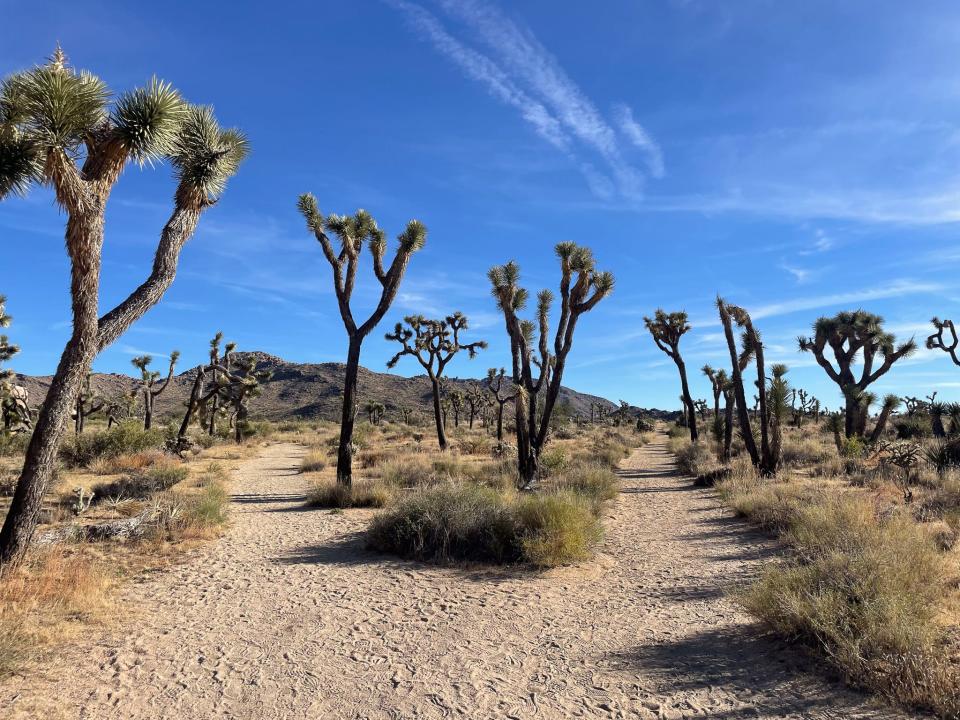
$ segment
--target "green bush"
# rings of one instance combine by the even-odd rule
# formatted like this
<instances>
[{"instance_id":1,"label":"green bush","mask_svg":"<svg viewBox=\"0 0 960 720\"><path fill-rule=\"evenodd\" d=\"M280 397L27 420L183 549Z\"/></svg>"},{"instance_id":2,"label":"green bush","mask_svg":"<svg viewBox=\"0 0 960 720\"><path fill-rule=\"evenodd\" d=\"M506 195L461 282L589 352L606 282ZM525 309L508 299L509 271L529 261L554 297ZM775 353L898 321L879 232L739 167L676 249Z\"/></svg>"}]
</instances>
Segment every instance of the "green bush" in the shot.
<instances>
[{"instance_id":1,"label":"green bush","mask_svg":"<svg viewBox=\"0 0 960 720\"><path fill-rule=\"evenodd\" d=\"M675 455L677 468L682 474L696 477L705 473L714 468L716 464L714 456L704 442L692 443L674 440L670 445Z\"/></svg>"},{"instance_id":2,"label":"green bush","mask_svg":"<svg viewBox=\"0 0 960 720\"><path fill-rule=\"evenodd\" d=\"M517 504L515 512L515 523L520 537L523 559L536 566L553 567L587 559L602 537L602 529L591 505L591 498L567 491L555 493L524 495Z\"/></svg>"},{"instance_id":3,"label":"green bush","mask_svg":"<svg viewBox=\"0 0 960 720\"><path fill-rule=\"evenodd\" d=\"M561 447L552 447L541 453L540 458L540 468L547 477L552 477L562 473L568 467L569 461L567 455Z\"/></svg>"},{"instance_id":4,"label":"green bush","mask_svg":"<svg viewBox=\"0 0 960 720\"><path fill-rule=\"evenodd\" d=\"M108 458L127 453L134 453L152 449L163 449L166 435L162 429L145 430L136 422L126 422L107 430L98 431L69 436L61 445L60 456L63 463L69 467L84 467L97 458Z\"/></svg>"},{"instance_id":5,"label":"green bush","mask_svg":"<svg viewBox=\"0 0 960 720\"><path fill-rule=\"evenodd\" d=\"M328 463L328 458L325 452L315 450L309 452L302 458L300 466L300 472L316 472L321 471L327 467Z\"/></svg>"},{"instance_id":6,"label":"green bush","mask_svg":"<svg viewBox=\"0 0 960 720\"><path fill-rule=\"evenodd\" d=\"M7 433L0 430L0 456L16 456L24 454L31 437L31 433L24 432L22 433Z\"/></svg>"}]
</instances>

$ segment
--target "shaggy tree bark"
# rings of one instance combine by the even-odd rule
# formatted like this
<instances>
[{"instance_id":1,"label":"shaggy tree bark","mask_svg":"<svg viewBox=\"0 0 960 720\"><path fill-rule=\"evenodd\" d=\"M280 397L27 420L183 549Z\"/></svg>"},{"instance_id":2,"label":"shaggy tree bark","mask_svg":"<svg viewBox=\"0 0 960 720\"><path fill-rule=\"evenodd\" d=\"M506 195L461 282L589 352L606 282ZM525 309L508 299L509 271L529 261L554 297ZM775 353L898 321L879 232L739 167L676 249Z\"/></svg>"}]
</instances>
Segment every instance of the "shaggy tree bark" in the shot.
<instances>
[{"instance_id":1,"label":"shaggy tree bark","mask_svg":"<svg viewBox=\"0 0 960 720\"><path fill-rule=\"evenodd\" d=\"M333 215L323 218L313 194L304 194L299 197L298 208L306 220L308 228L315 236L332 271L334 288L342 321L348 336L348 350L345 370L340 435L338 444L337 481L345 485L352 484L353 434L358 406L357 387L361 349L363 341L381 320L394 300L412 254L422 248L426 239L426 227L417 220L410 221L403 233L398 236L399 246L389 269L385 270L383 265L386 243L384 234L370 215L361 209L353 217ZM381 286L381 293L377 306L365 322L357 326L350 307L361 251L365 240L372 255L374 273ZM337 236L342 243L339 253L334 250L328 232Z\"/></svg>"},{"instance_id":2,"label":"shaggy tree bark","mask_svg":"<svg viewBox=\"0 0 960 720\"><path fill-rule=\"evenodd\" d=\"M760 457L753 434L750 419L743 383L742 374L751 357L749 352L745 352L742 356L738 354L733 328L732 310L736 307L727 304L723 299L718 297L717 305L731 360L731 379L741 436L752 463L755 467L760 464Z\"/></svg>"},{"instance_id":3,"label":"shaggy tree bark","mask_svg":"<svg viewBox=\"0 0 960 720\"><path fill-rule=\"evenodd\" d=\"M0 122L0 136L17 141L0 145L0 197L25 190L34 181L52 186L57 203L67 213L66 246L71 268L72 332L40 409L9 511L0 534L0 571L19 564L29 546L71 409L96 356L158 301L173 279L180 250L192 234L202 210L214 202L246 153L246 142L236 131L220 131L210 109L188 106L170 86L155 80L148 88L120 96L111 112L107 106L109 93L98 77L69 70L59 48L49 64L8 78L2 87L4 105L10 110ZM106 202L127 161L169 158L178 178L174 212L160 238L151 275L119 305L100 318L98 298ZM85 159L80 169L72 158L80 153Z\"/></svg>"}]
</instances>

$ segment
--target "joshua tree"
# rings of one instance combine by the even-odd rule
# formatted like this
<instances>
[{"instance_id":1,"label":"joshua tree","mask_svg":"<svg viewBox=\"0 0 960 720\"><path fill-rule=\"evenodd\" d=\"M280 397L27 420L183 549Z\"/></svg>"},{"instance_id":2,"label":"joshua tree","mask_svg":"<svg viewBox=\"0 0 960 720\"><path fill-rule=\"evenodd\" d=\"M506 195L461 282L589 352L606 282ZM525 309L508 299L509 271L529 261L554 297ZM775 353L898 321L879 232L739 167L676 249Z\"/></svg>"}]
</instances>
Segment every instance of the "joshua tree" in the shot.
<instances>
[{"instance_id":1,"label":"joshua tree","mask_svg":"<svg viewBox=\"0 0 960 720\"><path fill-rule=\"evenodd\" d=\"M324 217L319 210L315 197L311 194L302 194L298 201L298 208L305 218L309 230L314 234L333 272L333 282L342 321L348 336L348 349L344 383L340 436L338 446L337 479L340 484L350 485L352 481L352 437L357 411L357 384L361 347L364 340L379 323L393 302L412 255L424 246L427 230L419 220L411 220L398 238L398 248L389 269L384 267L384 257L387 245L384 233L367 211L359 210L352 216L331 215ZM350 306L361 253L365 241L372 257L374 274L381 287L380 297L374 310L366 320L358 325ZM341 244L338 251L334 246L329 235L335 235Z\"/></svg>"},{"instance_id":2,"label":"joshua tree","mask_svg":"<svg viewBox=\"0 0 960 720\"><path fill-rule=\"evenodd\" d=\"M754 348L752 343L748 344L745 339L743 351L738 353L733 327L735 321L738 325L744 311L740 308L726 303L722 298L718 297L716 302L724 331L730 355L732 368L731 382L741 435L746 449L751 458L752 463L757 467L760 463L760 458L756 445L750 421L749 410L746 400L742 374L752 358Z\"/></svg>"},{"instance_id":3,"label":"joshua tree","mask_svg":"<svg viewBox=\"0 0 960 720\"><path fill-rule=\"evenodd\" d=\"M109 402L108 402L105 409L107 417L107 426L109 430L115 424L120 424L121 420L126 419L132 416L137 397L137 390L134 389Z\"/></svg>"},{"instance_id":4,"label":"joshua tree","mask_svg":"<svg viewBox=\"0 0 960 720\"><path fill-rule=\"evenodd\" d=\"M249 427L248 418L249 411L248 404L249 399L259 396L261 392L261 384L271 377L271 371L256 371L256 359L250 358L237 368L228 367L224 377L226 384L221 380L222 389L232 408L232 425L234 429L234 437L237 444L241 444Z\"/></svg>"},{"instance_id":5,"label":"joshua tree","mask_svg":"<svg viewBox=\"0 0 960 720\"><path fill-rule=\"evenodd\" d=\"M827 424L827 428L832 432L838 453L842 454L844 447L842 435L845 423L842 413L836 412L828 414Z\"/></svg>"},{"instance_id":6,"label":"joshua tree","mask_svg":"<svg viewBox=\"0 0 960 720\"><path fill-rule=\"evenodd\" d=\"M387 364L388 368L394 368L403 355L412 355L426 371L431 383L435 419L440 450L446 450L447 446L441 403L441 379L448 363L462 350L466 350L472 360L478 351L487 347L487 342L460 343L460 333L468 328L468 320L462 313L457 312L442 320L431 320L418 315L405 317L408 328L401 323L396 324L394 332L386 334L386 339L400 343L402 348Z\"/></svg>"},{"instance_id":7,"label":"joshua tree","mask_svg":"<svg viewBox=\"0 0 960 720\"><path fill-rule=\"evenodd\" d=\"M629 420L631 413L631 406L629 402L620 399L619 403L619 407L614 411L615 423L618 426L625 424Z\"/></svg>"},{"instance_id":8,"label":"joshua tree","mask_svg":"<svg viewBox=\"0 0 960 720\"><path fill-rule=\"evenodd\" d=\"M895 362L911 354L916 348L916 343L911 339L898 345L893 335L883 330L883 318L877 315L858 310L851 312L841 312L831 318L820 317L813 326L814 336L798 338L800 350L811 352L830 379L838 385L845 400L845 434L847 438L857 435L862 436L865 430L867 412L863 405L861 394L874 382L888 372ZM854 373L854 364L862 355L862 370L858 379ZM827 352L831 352L836 363L836 368L827 356ZM879 355L880 365L874 368Z\"/></svg>"},{"instance_id":9,"label":"joshua tree","mask_svg":"<svg viewBox=\"0 0 960 720\"><path fill-rule=\"evenodd\" d=\"M960 366L960 357L957 352L960 341L954 324L952 320L948 319L941 320L937 317L933 317L931 322L937 331L926 339L926 347L929 349L939 349L947 353L950 357L954 364Z\"/></svg>"},{"instance_id":10,"label":"joshua tree","mask_svg":"<svg viewBox=\"0 0 960 720\"><path fill-rule=\"evenodd\" d=\"M947 407L947 414L950 420L948 429L948 433L951 437L960 434L960 403L950 403Z\"/></svg>"},{"instance_id":11,"label":"joshua tree","mask_svg":"<svg viewBox=\"0 0 960 720\"><path fill-rule=\"evenodd\" d=\"M505 369L489 368L486 383L494 401L496 402L498 407L497 414L497 423L496 430L498 443L503 441L503 417L504 405L508 402L515 400L516 396L516 388L514 387L512 392L507 391L504 387L505 375ZM594 404L591 402L591 423L593 416Z\"/></svg>"},{"instance_id":12,"label":"joshua tree","mask_svg":"<svg viewBox=\"0 0 960 720\"><path fill-rule=\"evenodd\" d=\"M730 462L731 456L734 421L734 413L736 402L736 396L732 380L728 378L725 371L721 369L717 371L717 376L722 383L722 390L724 398L723 443L721 458L722 462Z\"/></svg>"},{"instance_id":13,"label":"joshua tree","mask_svg":"<svg viewBox=\"0 0 960 720\"><path fill-rule=\"evenodd\" d=\"M147 355L132 358L131 363L141 371L141 391L144 407L144 430L151 430L155 399L166 390L173 376L176 363L180 355L179 351L173 351L169 357L168 373L166 379L158 386L157 384L161 377L159 372L150 370L149 366L152 361L152 357Z\"/></svg>"},{"instance_id":14,"label":"joshua tree","mask_svg":"<svg viewBox=\"0 0 960 720\"><path fill-rule=\"evenodd\" d=\"M923 412L927 410L928 404L927 402L920 398L911 396L904 396L902 399L907 411L907 416L913 416L919 412Z\"/></svg>"},{"instance_id":15,"label":"joshua tree","mask_svg":"<svg viewBox=\"0 0 960 720\"><path fill-rule=\"evenodd\" d=\"M84 384L77 396L74 408L74 412L75 434L80 434L84 431L85 420L88 416L100 411L105 407L106 401L103 397L93 391L91 385L91 381L92 373L88 373Z\"/></svg>"},{"instance_id":16,"label":"joshua tree","mask_svg":"<svg viewBox=\"0 0 960 720\"><path fill-rule=\"evenodd\" d=\"M700 371L710 380L714 401L714 415L715 419L720 418L720 398L722 394L722 387L723 381L718 377L718 373L710 364L705 364Z\"/></svg>"},{"instance_id":17,"label":"joshua tree","mask_svg":"<svg viewBox=\"0 0 960 720\"><path fill-rule=\"evenodd\" d=\"M928 408L931 420L932 432L934 437L941 438L945 436L946 432L943 423L943 417L947 410L946 404L938 401L933 401L928 404Z\"/></svg>"},{"instance_id":18,"label":"joshua tree","mask_svg":"<svg viewBox=\"0 0 960 720\"><path fill-rule=\"evenodd\" d=\"M0 368L0 416L2 416L2 432L8 432L13 430L30 429L32 421L26 389L15 384L13 372L8 369ZM7 362L21 350L18 346L10 344L9 339L6 335L0 333L0 363ZM6 298L0 294L0 328L8 328L13 318L5 313ZM2 148L0 148L0 162L2 162Z\"/></svg>"},{"instance_id":19,"label":"joshua tree","mask_svg":"<svg viewBox=\"0 0 960 720\"><path fill-rule=\"evenodd\" d=\"M869 439L870 443L876 443L881 439L888 423L890 415L898 408L901 403L901 399L895 394L889 394L884 397L883 405Z\"/></svg>"},{"instance_id":20,"label":"joshua tree","mask_svg":"<svg viewBox=\"0 0 960 720\"><path fill-rule=\"evenodd\" d=\"M397 408L397 411L401 417L401 421L405 424L410 424L412 418L413 410L411 407L405 405Z\"/></svg>"},{"instance_id":21,"label":"joshua tree","mask_svg":"<svg viewBox=\"0 0 960 720\"><path fill-rule=\"evenodd\" d=\"M460 414L463 408L465 401L465 397L463 393L457 389L447 394L447 399L454 416L454 427L459 427Z\"/></svg>"},{"instance_id":22,"label":"joshua tree","mask_svg":"<svg viewBox=\"0 0 960 720\"><path fill-rule=\"evenodd\" d=\"M576 325L581 316L592 309L613 290L614 281L612 273L597 271L591 251L570 242L562 242L555 247L561 266L560 294L561 310L554 338L552 353L549 344L549 312L554 296L549 290L539 291L537 306L537 324L519 318L517 313L525 308L529 295L526 289L519 287L519 267L513 262L491 268L488 274L497 304L504 316L507 334L510 338L513 382L517 389L515 408L519 479L521 486L526 487L535 481L538 473L540 452L546 443L552 414L560 391L565 363L571 349ZM538 414L540 392L546 390L542 408ZM537 332L540 338L534 345Z\"/></svg>"},{"instance_id":23,"label":"joshua tree","mask_svg":"<svg viewBox=\"0 0 960 720\"><path fill-rule=\"evenodd\" d=\"M472 383L468 388L464 396L465 402L467 403L469 414L469 426L472 430L475 418L482 415L485 416L483 412L490 401L487 395L481 386Z\"/></svg>"},{"instance_id":24,"label":"joshua tree","mask_svg":"<svg viewBox=\"0 0 960 720\"><path fill-rule=\"evenodd\" d=\"M776 472L781 460L782 438L782 428L790 407L787 399L790 392L789 386L785 378L788 369L786 365L778 363L771 366L771 376L766 393L767 406L769 421L770 467L768 468L769 472Z\"/></svg>"},{"instance_id":25,"label":"joshua tree","mask_svg":"<svg viewBox=\"0 0 960 720\"><path fill-rule=\"evenodd\" d=\"M694 401L694 407L695 411L699 414L702 422L706 422L706 413L709 407L707 401L704 399L698 399Z\"/></svg>"},{"instance_id":26,"label":"joshua tree","mask_svg":"<svg viewBox=\"0 0 960 720\"><path fill-rule=\"evenodd\" d=\"M801 428L804 417L812 412L816 398L809 395L804 389L792 389L790 395L790 403L793 416L793 423L796 428Z\"/></svg>"},{"instance_id":27,"label":"joshua tree","mask_svg":"<svg viewBox=\"0 0 960 720\"><path fill-rule=\"evenodd\" d=\"M66 215L66 246L71 268L72 332L39 413L12 502L0 535L0 565L7 567L20 563L32 537L72 405L97 354L113 342L160 299L173 280L181 249L192 235L203 212L214 204L247 152L247 142L239 132L219 128L211 108L188 105L170 85L155 79L146 86L120 95L114 100L104 82L90 73L73 71L59 47L48 64L8 76L0 87L0 199L25 192L34 184L51 186L57 203ZM98 299L106 208L112 189L128 163L152 164L167 159L173 167L177 184L172 215L160 235L150 276L116 306L101 316Z\"/></svg>"},{"instance_id":28,"label":"joshua tree","mask_svg":"<svg viewBox=\"0 0 960 720\"><path fill-rule=\"evenodd\" d=\"M370 401L365 404L364 409L368 416L368 421L373 425L379 425L383 417L386 408L383 404L377 401Z\"/></svg>"},{"instance_id":29,"label":"joshua tree","mask_svg":"<svg viewBox=\"0 0 960 720\"><path fill-rule=\"evenodd\" d=\"M690 440L695 443L698 439L698 433L695 408L689 389L685 366L679 350L680 341L683 335L690 330L686 312L675 312L667 314L661 309L657 309L653 318L645 317L644 321L658 348L674 361L678 369L680 376L682 394L681 398L684 408L684 413L690 433Z\"/></svg>"}]
</instances>

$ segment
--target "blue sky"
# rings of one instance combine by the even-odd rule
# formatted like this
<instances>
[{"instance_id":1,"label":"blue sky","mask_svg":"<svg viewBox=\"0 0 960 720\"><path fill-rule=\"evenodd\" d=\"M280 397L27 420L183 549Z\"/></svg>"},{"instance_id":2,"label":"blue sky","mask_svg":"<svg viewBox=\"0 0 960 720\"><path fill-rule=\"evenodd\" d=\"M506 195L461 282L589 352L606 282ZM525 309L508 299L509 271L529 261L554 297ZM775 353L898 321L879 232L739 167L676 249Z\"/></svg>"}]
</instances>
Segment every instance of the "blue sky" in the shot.
<instances>
[{"instance_id":1,"label":"blue sky","mask_svg":"<svg viewBox=\"0 0 960 720\"><path fill-rule=\"evenodd\" d=\"M791 380L836 407L839 395L810 357L797 352L795 339L819 315L860 307L882 314L899 337L926 336L931 315L959 316L957 223L960 218L960 76L955 72L960 6L951 2L780 2L773 0L607 0L601 3L368 0L302 3L85 3L1 2L0 73L39 63L60 41L73 64L99 73L116 91L142 84L154 74L172 82L193 102L213 104L222 123L242 128L250 137L253 153L182 255L180 274L164 301L95 362L97 371L129 372L132 354L182 351L184 369L202 361L211 335L220 328L243 349L260 349L295 361L342 361L346 346L326 263L295 208L297 194L312 190L325 213L368 209L392 237L414 216L429 225L428 246L414 258L400 295L380 331L411 311L437 315L461 309L474 321L470 336L491 342L475 361L455 361L450 374L468 375L508 361L504 332L487 288L486 268L515 258L531 291L558 283L552 245L568 238L592 247L600 266L617 274L616 292L581 320L565 380L572 387L645 406L678 406L675 367L653 346L641 319L657 307L687 310L695 327L682 343L691 372L707 361L721 367L725 351L712 302L717 293L750 309L768 345L768 359L789 363ZM8 334L24 349L10 367L28 373L51 373L69 332L68 268L62 242L63 222L46 190L0 204L0 232L6 252L0 287L15 321ZM101 303L110 307L146 275L173 189L169 168L127 169L110 203ZM960 398L960 372L945 355L922 351L877 383L876 391ZM379 331L365 344L363 364L381 371L393 350ZM358 315L375 300L369 271L357 292ZM708 383L694 371L694 394L708 396ZM405 361L397 371L415 375L419 367Z\"/></svg>"}]
</instances>

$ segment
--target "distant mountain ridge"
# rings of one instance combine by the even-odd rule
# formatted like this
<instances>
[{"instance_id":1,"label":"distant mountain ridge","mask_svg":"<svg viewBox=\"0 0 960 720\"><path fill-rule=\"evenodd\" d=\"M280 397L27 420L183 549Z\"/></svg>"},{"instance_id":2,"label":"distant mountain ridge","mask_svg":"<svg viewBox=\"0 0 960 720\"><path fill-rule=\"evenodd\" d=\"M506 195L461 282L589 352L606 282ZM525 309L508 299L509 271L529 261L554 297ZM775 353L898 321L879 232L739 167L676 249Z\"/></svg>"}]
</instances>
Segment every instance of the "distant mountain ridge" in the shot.
<instances>
[{"instance_id":1,"label":"distant mountain ridge","mask_svg":"<svg viewBox=\"0 0 960 720\"><path fill-rule=\"evenodd\" d=\"M263 384L261 396L250 401L251 417L273 420L302 419L339 419L343 376L346 367L341 363L294 363L262 351L237 352L238 359L255 359L259 371L268 370L273 373L271 379ZM408 378L393 374L375 372L361 366L359 374L358 388L361 404L368 401L380 401L387 407L388 417L401 407L411 407L427 417L432 413L430 382L424 375ZM182 412L197 371L195 367L174 376L168 389L157 399L156 412L159 417L178 415ZM90 380L94 391L108 398L117 398L138 386L140 381L130 376L113 373L95 373ZM590 404L599 402L612 411L618 405L605 398L562 387L558 402L568 404L573 414L590 417ZM17 382L28 390L32 407L40 403L50 384L51 376L30 376L17 374ZM483 379L463 378L447 378L447 385L450 389L481 383ZM647 415L669 419L677 414L669 411L645 410Z\"/></svg>"}]
</instances>

